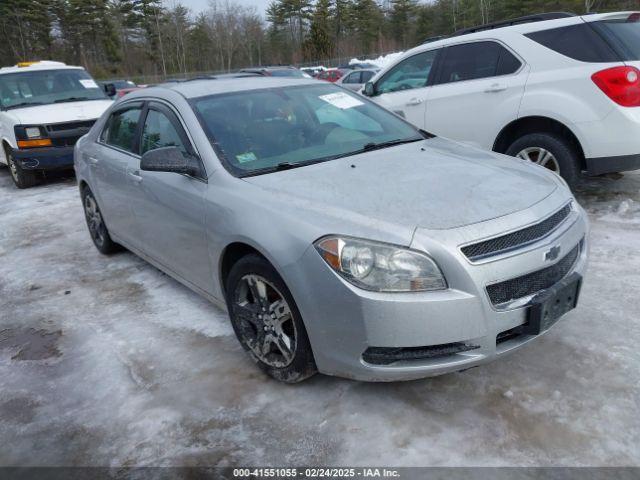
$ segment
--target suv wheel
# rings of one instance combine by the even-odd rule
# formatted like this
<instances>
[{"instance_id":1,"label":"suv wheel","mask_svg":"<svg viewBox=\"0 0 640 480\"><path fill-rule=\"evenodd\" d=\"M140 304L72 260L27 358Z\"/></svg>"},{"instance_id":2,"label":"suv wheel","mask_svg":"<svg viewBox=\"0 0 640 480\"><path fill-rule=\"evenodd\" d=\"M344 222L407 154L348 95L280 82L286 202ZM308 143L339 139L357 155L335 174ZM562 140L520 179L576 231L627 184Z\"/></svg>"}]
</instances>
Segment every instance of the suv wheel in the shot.
<instances>
[{"instance_id":1,"label":"suv wheel","mask_svg":"<svg viewBox=\"0 0 640 480\"><path fill-rule=\"evenodd\" d=\"M506 154L536 163L554 172L564 178L564 179L572 189L576 185L580 172L580 164L579 157L574 147L564 139L556 135L545 133L534 133L525 135L514 142L507 150Z\"/></svg>"},{"instance_id":2,"label":"suv wheel","mask_svg":"<svg viewBox=\"0 0 640 480\"><path fill-rule=\"evenodd\" d=\"M113 241L110 236L95 198L88 187L82 190L81 195L83 205L87 224L92 241L98 250L103 254L108 255L116 252L122 248Z\"/></svg>"},{"instance_id":3,"label":"suv wheel","mask_svg":"<svg viewBox=\"0 0 640 480\"><path fill-rule=\"evenodd\" d=\"M282 279L270 263L260 256L252 254L241 258L231 269L226 284L227 306L232 325L238 339L243 347L263 371L277 380L288 383L300 382L314 375L317 371L310 344L302 319L291 293Z\"/></svg>"},{"instance_id":4,"label":"suv wheel","mask_svg":"<svg viewBox=\"0 0 640 480\"><path fill-rule=\"evenodd\" d=\"M5 155L7 160L7 164L13 181L17 188L23 189L35 186L38 182L38 178L37 173L33 171L23 170L14 160L11 149L5 146Z\"/></svg>"}]
</instances>

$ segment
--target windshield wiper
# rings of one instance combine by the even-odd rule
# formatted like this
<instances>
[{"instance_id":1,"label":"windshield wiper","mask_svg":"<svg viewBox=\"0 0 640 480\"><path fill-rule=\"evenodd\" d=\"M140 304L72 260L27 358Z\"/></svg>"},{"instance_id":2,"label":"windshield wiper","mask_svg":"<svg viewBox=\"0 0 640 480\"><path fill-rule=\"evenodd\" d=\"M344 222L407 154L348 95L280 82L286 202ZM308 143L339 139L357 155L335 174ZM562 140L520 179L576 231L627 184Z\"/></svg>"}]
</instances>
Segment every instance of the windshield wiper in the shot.
<instances>
[{"instance_id":1,"label":"windshield wiper","mask_svg":"<svg viewBox=\"0 0 640 480\"><path fill-rule=\"evenodd\" d=\"M88 97L72 97L68 98L56 100L55 99L54 103L63 103L70 102L81 101L92 100Z\"/></svg>"},{"instance_id":2,"label":"windshield wiper","mask_svg":"<svg viewBox=\"0 0 640 480\"><path fill-rule=\"evenodd\" d=\"M43 104L42 102L23 102L21 103L7 106L4 108L8 110L11 109L32 106L44 105Z\"/></svg>"},{"instance_id":3,"label":"windshield wiper","mask_svg":"<svg viewBox=\"0 0 640 480\"><path fill-rule=\"evenodd\" d=\"M382 142L377 143L373 142L365 144L361 151L365 151L363 152L369 151L387 148L394 146L408 143L412 143L423 140L423 138L417 137L407 139L400 139Z\"/></svg>"}]
</instances>

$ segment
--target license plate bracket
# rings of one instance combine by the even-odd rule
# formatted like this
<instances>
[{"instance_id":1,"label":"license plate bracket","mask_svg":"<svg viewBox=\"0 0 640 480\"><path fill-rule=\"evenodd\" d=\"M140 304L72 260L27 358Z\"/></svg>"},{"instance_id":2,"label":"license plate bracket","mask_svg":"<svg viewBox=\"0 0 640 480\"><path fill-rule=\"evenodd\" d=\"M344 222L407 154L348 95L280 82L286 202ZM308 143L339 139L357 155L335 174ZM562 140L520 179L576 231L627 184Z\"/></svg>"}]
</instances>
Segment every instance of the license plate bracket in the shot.
<instances>
[{"instance_id":1,"label":"license plate bracket","mask_svg":"<svg viewBox=\"0 0 640 480\"><path fill-rule=\"evenodd\" d=\"M577 305L582 283L582 276L577 273L573 274L559 282L555 285L534 297L527 315L527 322L523 327L523 333L530 335L537 335L547 330L559 320L564 315L575 308Z\"/></svg>"}]
</instances>

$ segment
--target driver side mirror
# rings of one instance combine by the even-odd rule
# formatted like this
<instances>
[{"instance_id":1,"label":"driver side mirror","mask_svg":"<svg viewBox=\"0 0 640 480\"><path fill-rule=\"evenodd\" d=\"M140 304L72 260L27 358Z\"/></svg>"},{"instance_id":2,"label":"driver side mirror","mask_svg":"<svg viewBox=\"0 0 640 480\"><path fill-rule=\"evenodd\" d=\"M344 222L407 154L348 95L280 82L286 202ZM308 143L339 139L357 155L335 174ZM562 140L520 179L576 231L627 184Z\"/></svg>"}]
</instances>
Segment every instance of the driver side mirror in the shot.
<instances>
[{"instance_id":1,"label":"driver side mirror","mask_svg":"<svg viewBox=\"0 0 640 480\"><path fill-rule=\"evenodd\" d=\"M367 82L364 87L363 94L369 97L370 97L374 96L376 92L375 91L375 86L373 82Z\"/></svg>"},{"instance_id":2,"label":"driver side mirror","mask_svg":"<svg viewBox=\"0 0 640 480\"><path fill-rule=\"evenodd\" d=\"M117 94L115 86L113 83L103 84L103 88L107 96L112 97L113 97Z\"/></svg>"},{"instance_id":3,"label":"driver side mirror","mask_svg":"<svg viewBox=\"0 0 640 480\"><path fill-rule=\"evenodd\" d=\"M192 176L200 176L201 172L200 164L197 158L192 155L183 153L180 148L171 146L148 151L142 155L140 165L141 170L146 171L166 172L173 173L184 174Z\"/></svg>"}]
</instances>

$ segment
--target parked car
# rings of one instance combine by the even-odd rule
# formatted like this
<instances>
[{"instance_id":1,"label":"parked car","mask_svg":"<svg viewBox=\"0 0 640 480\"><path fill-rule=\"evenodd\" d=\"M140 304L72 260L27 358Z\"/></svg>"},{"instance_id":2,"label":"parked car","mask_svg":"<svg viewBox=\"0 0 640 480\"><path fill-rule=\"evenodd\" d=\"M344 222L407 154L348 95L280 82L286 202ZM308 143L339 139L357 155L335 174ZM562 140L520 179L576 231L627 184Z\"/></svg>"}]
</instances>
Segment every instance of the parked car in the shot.
<instances>
[{"instance_id":1,"label":"parked car","mask_svg":"<svg viewBox=\"0 0 640 480\"><path fill-rule=\"evenodd\" d=\"M263 75L267 76L280 77L305 78L311 78L310 75L292 66L276 66L270 67L262 67L246 68L239 71L245 73L254 73Z\"/></svg>"},{"instance_id":2,"label":"parked car","mask_svg":"<svg viewBox=\"0 0 640 480\"><path fill-rule=\"evenodd\" d=\"M351 70L344 69L332 68L333 69L328 69L318 74L317 79L327 81L333 83L337 82L341 77Z\"/></svg>"},{"instance_id":3,"label":"parked car","mask_svg":"<svg viewBox=\"0 0 640 480\"><path fill-rule=\"evenodd\" d=\"M355 62L353 63L352 63L341 65L337 68L344 70L370 69L376 69L379 67L378 66L372 63L366 62Z\"/></svg>"},{"instance_id":4,"label":"parked car","mask_svg":"<svg viewBox=\"0 0 640 480\"><path fill-rule=\"evenodd\" d=\"M355 70L350 72L338 79L336 83L344 87L354 91L360 91L365 83L371 80L380 69L367 69Z\"/></svg>"},{"instance_id":5,"label":"parked car","mask_svg":"<svg viewBox=\"0 0 640 480\"><path fill-rule=\"evenodd\" d=\"M142 87L135 84L133 81L129 80L119 79L121 80L113 80L101 82L101 84L107 95L113 98L120 98L125 95Z\"/></svg>"},{"instance_id":6,"label":"parked car","mask_svg":"<svg viewBox=\"0 0 640 480\"><path fill-rule=\"evenodd\" d=\"M316 372L375 381L411 379L461 370L501 357L546 332L563 314L575 307L587 258L587 217L559 176L537 165L469 147L427 134L356 93L323 82L276 78L239 78L175 83L130 94L117 102L76 146L75 166L89 231L98 251L111 254L121 244L215 303L226 306L237 338L261 369L285 383L303 380Z\"/></svg>"},{"instance_id":7,"label":"parked car","mask_svg":"<svg viewBox=\"0 0 640 480\"><path fill-rule=\"evenodd\" d=\"M401 115L414 124L437 134L536 162L561 175L570 185L574 185L581 171L596 174L636 169L640 167L640 141L636 133L640 127L640 13L625 12L582 16L566 14L543 14L464 30L448 38L422 45L406 53L400 60L381 71L364 90L377 103Z\"/></svg>"},{"instance_id":8,"label":"parked car","mask_svg":"<svg viewBox=\"0 0 640 480\"><path fill-rule=\"evenodd\" d=\"M73 147L78 138L87 133L95 121L112 103L99 86L83 68L68 66L58 61L23 62L15 66L0 68L0 165L8 165L13 181L18 188L26 188L35 185L45 173L52 170L69 169L73 168Z\"/></svg>"},{"instance_id":9,"label":"parked car","mask_svg":"<svg viewBox=\"0 0 640 480\"><path fill-rule=\"evenodd\" d=\"M304 67L300 69L303 72L309 75L313 78L316 78L321 72L326 70L326 67L322 66L316 66L314 67Z\"/></svg>"}]
</instances>

